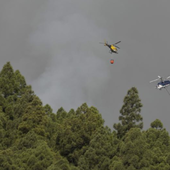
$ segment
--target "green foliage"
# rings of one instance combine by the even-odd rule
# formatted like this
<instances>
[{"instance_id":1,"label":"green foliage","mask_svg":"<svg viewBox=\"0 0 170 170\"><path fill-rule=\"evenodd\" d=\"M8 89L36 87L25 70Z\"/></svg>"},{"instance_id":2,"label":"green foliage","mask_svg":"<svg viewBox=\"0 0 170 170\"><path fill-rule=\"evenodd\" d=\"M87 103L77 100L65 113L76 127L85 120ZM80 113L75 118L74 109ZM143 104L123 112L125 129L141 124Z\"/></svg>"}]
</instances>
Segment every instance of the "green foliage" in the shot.
<instances>
[{"instance_id":1,"label":"green foliage","mask_svg":"<svg viewBox=\"0 0 170 170\"><path fill-rule=\"evenodd\" d=\"M164 129L161 121L157 119L151 123L151 128L145 131L141 131L143 125L140 113L142 105L138 95L137 89L133 87L128 92L124 99L124 103L120 111L121 116L118 119L122 122L114 125L116 131L112 131L106 126L104 126L104 121L98 110L94 106L88 107L86 103L78 107L76 111L72 108L68 113L61 107L54 115L52 108L47 103L44 107L41 101L34 93L31 86L27 86L25 79L18 70L14 72L12 67L8 61L0 73L0 170L86 170L134 170L138 169L145 170L170 170L170 140L169 133Z\"/></svg>"},{"instance_id":2,"label":"green foliage","mask_svg":"<svg viewBox=\"0 0 170 170\"><path fill-rule=\"evenodd\" d=\"M82 169L92 170L91 169L109 170L109 166L111 161L111 159L116 153L117 145L117 141L116 137L112 132L111 134L111 129L102 127L98 129L97 130L93 135L88 148L85 152L84 155L81 156L79 161L78 164L81 170Z\"/></svg>"},{"instance_id":3,"label":"green foliage","mask_svg":"<svg viewBox=\"0 0 170 170\"><path fill-rule=\"evenodd\" d=\"M143 127L143 122L141 122L143 119L140 114L142 105L141 102L141 100L139 98L137 89L134 87L133 87L129 90L128 90L127 94L124 99L124 104L121 109L120 112L121 116L119 116L119 119L121 122L122 123L114 124L114 128L117 130L117 134L119 138L121 138L132 128L137 127L142 129Z\"/></svg>"},{"instance_id":4,"label":"green foliage","mask_svg":"<svg viewBox=\"0 0 170 170\"><path fill-rule=\"evenodd\" d=\"M0 90L2 95L6 98L10 95L14 94L15 88L16 87L15 80L15 75L12 67L9 62L5 65L4 66L1 72L0 73Z\"/></svg>"},{"instance_id":5,"label":"green foliage","mask_svg":"<svg viewBox=\"0 0 170 170\"><path fill-rule=\"evenodd\" d=\"M97 109L93 107L88 108L87 104L83 104L82 106L77 109L76 113L71 116L67 116L69 115L61 108L60 109L57 113L58 116L59 112L60 114L61 115L56 117L61 121L61 124L59 128L60 129L57 136L56 141L56 148L60 151L61 155L65 156L69 161L69 162L75 164L73 165L77 165L78 160L80 156L85 149L89 144L91 137L99 127L103 126L104 121L103 120Z\"/></svg>"},{"instance_id":6,"label":"green foliage","mask_svg":"<svg viewBox=\"0 0 170 170\"><path fill-rule=\"evenodd\" d=\"M14 73L12 66L11 67L10 62L7 62L7 64L5 64L1 72L0 73L0 89L1 93L4 97L5 98L6 98L11 95L17 94L19 96L23 93L23 89L26 87L26 83L24 78L17 69L16 73L15 71Z\"/></svg>"},{"instance_id":7,"label":"green foliage","mask_svg":"<svg viewBox=\"0 0 170 170\"><path fill-rule=\"evenodd\" d=\"M68 117L67 112L61 107L57 112L56 118L57 116L57 118L60 122L67 117Z\"/></svg>"},{"instance_id":8,"label":"green foliage","mask_svg":"<svg viewBox=\"0 0 170 170\"><path fill-rule=\"evenodd\" d=\"M1 111L0 112L0 145L5 135L5 129L7 122L7 120L4 113Z\"/></svg>"},{"instance_id":9,"label":"green foliage","mask_svg":"<svg viewBox=\"0 0 170 170\"><path fill-rule=\"evenodd\" d=\"M155 120L155 121L151 123L151 126L152 128L161 129L163 128L163 126L162 122L158 119Z\"/></svg>"},{"instance_id":10,"label":"green foliage","mask_svg":"<svg viewBox=\"0 0 170 170\"><path fill-rule=\"evenodd\" d=\"M22 117L22 122L19 124L18 129L23 133L27 133L31 130L33 129L38 135L45 136L45 130L44 130L47 123L47 117L45 116L45 112L43 106L42 108L42 103L38 97L34 96L33 100L29 103L25 110L25 112Z\"/></svg>"},{"instance_id":11,"label":"green foliage","mask_svg":"<svg viewBox=\"0 0 170 170\"><path fill-rule=\"evenodd\" d=\"M146 161L144 155L147 150L148 145L147 145L145 137L141 131L140 132L140 128L132 128L127 132L125 136L124 141L120 149L120 152L123 158L122 161L126 168L131 167L132 169L136 168L137 169L143 168L143 167L147 166L147 159Z\"/></svg>"},{"instance_id":12,"label":"green foliage","mask_svg":"<svg viewBox=\"0 0 170 170\"><path fill-rule=\"evenodd\" d=\"M159 130L161 129L150 128L145 132L146 140L147 144L148 142L148 149L150 152L150 162L152 162L152 165L150 165L151 169L170 169L170 165L168 161L170 150L170 138L168 133L165 129ZM159 163L159 167L158 165Z\"/></svg>"},{"instance_id":13,"label":"green foliage","mask_svg":"<svg viewBox=\"0 0 170 170\"><path fill-rule=\"evenodd\" d=\"M114 156L112 160L111 161L110 167L109 165L110 170L125 170L125 168L122 161L119 157L115 156Z\"/></svg>"}]
</instances>

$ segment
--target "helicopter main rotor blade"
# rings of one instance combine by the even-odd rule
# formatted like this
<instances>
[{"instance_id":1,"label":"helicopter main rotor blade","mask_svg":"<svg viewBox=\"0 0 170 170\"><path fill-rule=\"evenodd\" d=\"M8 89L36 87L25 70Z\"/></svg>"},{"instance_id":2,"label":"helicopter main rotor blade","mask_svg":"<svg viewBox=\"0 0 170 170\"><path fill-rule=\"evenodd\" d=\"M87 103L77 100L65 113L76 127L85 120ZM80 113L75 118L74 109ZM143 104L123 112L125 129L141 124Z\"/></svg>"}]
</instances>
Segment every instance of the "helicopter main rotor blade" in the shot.
<instances>
[{"instance_id":1,"label":"helicopter main rotor blade","mask_svg":"<svg viewBox=\"0 0 170 170\"><path fill-rule=\"evenodd\" d=\"M162 83L164 81L162 77L158 75L158 77Z\"/></svg>"},{"instance_id":2,"label":"helicopter main rotor blade","mask_svg":"<svg viewBox=\"0 0 170 170\"><path fill-rule=\"evenodd\" d=\"M114 44L117 44L121 42L122 41L119 41Z\"/></svg>"},{"instance_id":3,"label":"helicopter main rotor blade","mask_svg":"<svg viewBox=\"0 0 170 170\"><path fill-rule=\"evenodd\" d=\"M105 42L98 42L101 44L108 44L108 41L103 41Z\"/></svg>"},{"instance_id":4,"label":"helicopter main rotor blade","mask_svg":"<svg viewBox=\"0 0 170 170\"><path fill-rule=\"evenodd\" d=\"M121 48L115 45L113 46L117 47L119 49Z\"/></svg>"},{"instance_id":5,"label":"helicopter main rotor blade","mask_svg":"<svg viewBox=\"0 0 170 170\"><path fill-rule=\"evenodd\" d=\"M170 77L169 75L166 79L169 79Z\"/></svg>"},{"instance_id":6,"label":"helicopter main rotor blade","mask_svg":"<svg viewBox=\"0 0 170 170\"><path fill-rule=\"evenodd\" d=\"M159 80L161 79L156 79L151 81L149 82L151 83Z\"/></svg>"}]
</instances>

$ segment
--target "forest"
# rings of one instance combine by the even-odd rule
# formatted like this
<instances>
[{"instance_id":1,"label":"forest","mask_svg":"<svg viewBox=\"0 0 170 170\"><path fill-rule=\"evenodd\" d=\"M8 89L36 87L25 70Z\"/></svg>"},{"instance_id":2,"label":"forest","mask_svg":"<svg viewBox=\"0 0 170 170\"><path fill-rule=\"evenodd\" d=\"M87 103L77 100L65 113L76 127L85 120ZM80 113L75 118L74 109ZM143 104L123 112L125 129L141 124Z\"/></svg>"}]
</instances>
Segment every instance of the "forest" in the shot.
<instances>
[{"instance_id":1,"label":"forest","mask_svg":"<svg viewBox=\"0 0 170 170\"><path fill-rule=\"evenodd\" d=\"M62 106L55 114L49 104L43 105L41 100L34 92L31 86L27 84L25 79L21 74L19 70L14 71L10 63L8 61L3 67L0 73L0 160L0 170L170 170L170 138L169 134L163 126L162 122L158 119L152 122L149 129L143 131L143 119L140 113L143 106L139 97L137 88L133 87L128 90L123 100L123 105L120 109L119 123L113 124L113 130L104 125L104 121L101 114L95 107L89 106L85 103L78 107L77 110L72 109L67 113Z\"/></svg>"}]
</instances>

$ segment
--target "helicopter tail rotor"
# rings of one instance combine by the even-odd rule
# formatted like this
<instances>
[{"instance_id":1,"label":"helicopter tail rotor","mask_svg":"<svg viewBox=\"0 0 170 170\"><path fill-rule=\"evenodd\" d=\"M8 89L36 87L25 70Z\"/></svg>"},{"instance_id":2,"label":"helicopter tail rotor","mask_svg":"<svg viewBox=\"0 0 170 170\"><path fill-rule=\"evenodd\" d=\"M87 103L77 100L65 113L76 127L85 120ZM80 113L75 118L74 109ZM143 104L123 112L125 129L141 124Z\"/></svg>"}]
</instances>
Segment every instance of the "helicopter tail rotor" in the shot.
<instances>
[{"instance_id":1,"label":"helicopter tail rotor","mask_svg":"<svg viewBox=\"0 0 170 170\"><path fill-rule=\"evenodd\" d=\"M103 44L105 45L103 46L105 46L109 43L106 41L103 42L105 43L101 42L98 43Z\"/></svg>"},{"instance_id":2,"label":"helicopter tail rotor","mask_svg":"<svg viewBox=\"0 0 170 170\"><path fill-rule=\"evenodd\" d=\"M104 45L106 46L108 43L106 40L105 41Z\"/></svg>"}]
</instances>

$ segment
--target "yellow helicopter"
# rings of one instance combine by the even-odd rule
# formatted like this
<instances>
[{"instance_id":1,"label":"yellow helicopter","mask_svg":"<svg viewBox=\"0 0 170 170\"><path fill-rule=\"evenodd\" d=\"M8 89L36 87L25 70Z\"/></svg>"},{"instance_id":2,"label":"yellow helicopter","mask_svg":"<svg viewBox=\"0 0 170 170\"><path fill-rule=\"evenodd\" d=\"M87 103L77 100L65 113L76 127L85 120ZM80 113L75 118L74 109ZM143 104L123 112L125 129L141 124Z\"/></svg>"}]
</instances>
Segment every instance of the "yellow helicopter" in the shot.
<instances>
[{"instance_id":1,"label":"yellow helicopter","mask_svg":"<svg viewBox=\"0 0 170 170\"><path fill-rule=\"evenodd\" d=\"M106 46L110 48L110 52L111 54L114 53L118 54L118 49L120 49L116 44L120 43L122 41L119 41L114 44L109 45L106 41L104 43L100 42L100 43L105 45Z\"/></svg>"}]
</instances>

